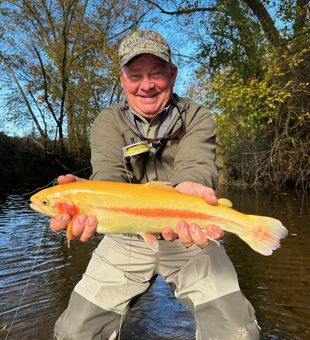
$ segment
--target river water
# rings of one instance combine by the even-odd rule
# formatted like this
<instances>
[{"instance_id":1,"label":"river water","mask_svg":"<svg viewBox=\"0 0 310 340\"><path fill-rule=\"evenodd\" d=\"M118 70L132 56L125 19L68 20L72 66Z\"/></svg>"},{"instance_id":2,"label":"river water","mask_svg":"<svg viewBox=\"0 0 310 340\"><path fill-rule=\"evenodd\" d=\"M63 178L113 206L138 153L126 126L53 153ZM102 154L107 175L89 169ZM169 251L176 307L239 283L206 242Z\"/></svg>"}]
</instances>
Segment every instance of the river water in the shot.
<instances>
[{"instance_id":1,"label":"river water","mask_svg":"<svg viewBox=\"0 0 310 340\"><path fill-rule=\"evenodd\" d=\"M68 250L65 235L61 233L55 234L48 229L47 219L29 208L29 195L1 192L0 199L0 339L48 339L52 339L53 323L65 308L72 289L83 273L92 251L99 239L95 239L85 245L75 241ZM236 209L248 213L267 215L280 219L289 230L289 234L282 242L282 247L271 256L266 257L256 253L234 235L226 234L224 241L225 247L237 270L241 289L255 307L258 321L262 329L262 339L310 339L310 248L308 242L310 230L310 215L309 200L297 196L293 193L285 193L279 194L232 187L221 187L218 191L218 196L226 197L232 200ZM194 322L190 312L173 297L169 288L162 279L158 278L145 296L139 300L127 317L121 336L122 340L194 339Z\"/></svg>"}]
</instances>

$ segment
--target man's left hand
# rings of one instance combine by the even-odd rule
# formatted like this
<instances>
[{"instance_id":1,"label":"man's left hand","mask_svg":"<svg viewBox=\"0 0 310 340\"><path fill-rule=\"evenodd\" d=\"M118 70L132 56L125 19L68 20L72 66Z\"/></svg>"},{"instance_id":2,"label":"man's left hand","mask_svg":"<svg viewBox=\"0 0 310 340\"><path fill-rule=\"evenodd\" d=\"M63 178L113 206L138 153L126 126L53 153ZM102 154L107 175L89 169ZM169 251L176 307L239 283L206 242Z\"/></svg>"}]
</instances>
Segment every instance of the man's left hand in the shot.
<instances>
[{"instance_id":1,"label":"man's left hand","mask_svg":"<svg viewBox=\"0 0 310 340\"><path fill-rule=\"evenodd\" d=\"M201 248L204 248L208 246L208 238L214 239L218 239L223 237L224 233L222 229L215 225L210 225L204 226L205 228L201 229L196 223L189 224L183 220L178 223L177 228L177 233L174 233L171 228L163 228L162 234L165 240L173 241L178 237L180 241L185 247L189 247L194 244ZM204 198L206 202L212 205L217 205L217 199L214 190L211 188L198 183L192 182L182 182L175 187L176 190L182 193L200 196Z\"/></svg>"}]
</instances>

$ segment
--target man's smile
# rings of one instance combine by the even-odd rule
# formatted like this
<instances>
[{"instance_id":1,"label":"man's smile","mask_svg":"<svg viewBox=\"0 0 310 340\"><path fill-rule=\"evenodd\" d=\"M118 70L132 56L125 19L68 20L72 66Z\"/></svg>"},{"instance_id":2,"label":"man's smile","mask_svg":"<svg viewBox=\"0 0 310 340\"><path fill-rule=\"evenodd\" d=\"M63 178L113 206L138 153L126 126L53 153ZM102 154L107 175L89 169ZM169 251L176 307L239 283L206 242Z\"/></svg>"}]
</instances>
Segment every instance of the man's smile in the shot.
<instances>
[{"instance_id":1,"label":"man's smile","mask_svg":"<svg viewBox=\"0 0 310 340\"><path fill-rule=\"evenodd\" d=\"M126 98L129 105L134 111L140 114L145 118L150 119L163 110L169 103L173 91L173 87L177 74L177 68L173 65L166 62L160 58L151 54L146 53L138 56L129 64L123 67L120 77Z\"/></svg>"}]
</instances>

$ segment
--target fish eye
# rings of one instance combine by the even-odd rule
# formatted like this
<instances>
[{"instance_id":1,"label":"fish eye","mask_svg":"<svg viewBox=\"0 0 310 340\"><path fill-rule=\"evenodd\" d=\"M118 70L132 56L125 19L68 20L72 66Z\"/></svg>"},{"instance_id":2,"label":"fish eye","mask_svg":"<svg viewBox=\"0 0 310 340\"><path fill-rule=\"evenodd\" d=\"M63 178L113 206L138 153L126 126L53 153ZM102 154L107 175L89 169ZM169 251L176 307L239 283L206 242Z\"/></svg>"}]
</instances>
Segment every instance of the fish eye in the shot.
<instances>
[{"instance_id":1,"label":"fish eye","mask_svg":"<svg viewBox=\"0 0 310 340\"><path fill-rule=\"evenodd\" d=\"M46 205L50 204L49 203L48 199L43 199L42 202L42 204L46 206Z\"/></svg>"}]
</instances>

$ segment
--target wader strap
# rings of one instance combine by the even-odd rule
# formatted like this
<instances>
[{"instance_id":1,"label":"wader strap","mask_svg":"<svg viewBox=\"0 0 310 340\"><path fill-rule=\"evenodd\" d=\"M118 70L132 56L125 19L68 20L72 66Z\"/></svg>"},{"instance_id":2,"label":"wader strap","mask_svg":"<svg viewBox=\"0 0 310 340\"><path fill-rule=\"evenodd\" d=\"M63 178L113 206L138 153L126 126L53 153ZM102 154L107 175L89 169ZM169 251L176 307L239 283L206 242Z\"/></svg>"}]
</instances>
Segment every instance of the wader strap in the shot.
<instances>
[{"instance_id":1,"label":"wader strap","mask_svg":"<svg viewBox=\"0 0 310 340\"><path fill-rule=\"evenodd\" d=\"M145 141L153 147L158 148L166 144L167 141L172 141L178 139L185 127L184 121L180 110L175 101L172 101L169 107L165 113L163 113L163 120L158 129L156 138L149 138L145 136L144 127L143 123L130 111L129 107L125 107L121 108L121 112L123 116L125 116L134 128L133 131L139 136L140 140ZM168 135L167 134L173 122L176 120L178 116L181 120L181 126L177 130L172 133Z\"/></svg>"}]
</instances>

